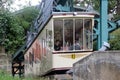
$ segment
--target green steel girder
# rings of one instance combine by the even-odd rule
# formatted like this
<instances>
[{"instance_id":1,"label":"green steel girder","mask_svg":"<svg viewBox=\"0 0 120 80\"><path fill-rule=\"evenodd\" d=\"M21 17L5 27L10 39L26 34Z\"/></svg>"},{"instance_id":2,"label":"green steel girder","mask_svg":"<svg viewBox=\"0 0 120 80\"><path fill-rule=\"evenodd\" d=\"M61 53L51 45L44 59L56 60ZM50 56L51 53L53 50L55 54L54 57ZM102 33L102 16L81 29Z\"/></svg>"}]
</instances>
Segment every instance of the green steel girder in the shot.
<instances>
[{"instance_id":1,"label":"green steel girder","mask_svg":"<svg viewBox=\"0 0 120 80\"><path fill-rule=\"evenodd\" d=\"M101 36L99 35L101 35L100 26L100 18L96 18L98 19L94 19L95 21L94 20L95 24L93 29L94 33L93 40L96 40L96 38L99 46L98 47L99 50L100 46L100 40ZM107 28L105 33L104 34L108 33L108 34L118 28L119 25L117 25L118 23L110 21L107 20ZM108 35L107 37L109 37ZM103 26L103 28L104 28L104 27ZM101 43L101 45L102 45L102 44Z\"/></svg>"},{"instance_id":2,"label":"green steel girder","mask_svg":"<svg viewBox=\"0 0 120 80\"><path fill-rule=\"evenodd\" d=\"M108 26L107 22L108 18L108 12L107 14L108 10L108 0L100 0L100 28L99 26L100 33L100 37L98 37L99 39L98 45L98 49L101 47L104 41L107 42L108 42Z\"/></svg>"},{"instance_id":3,"label":"green steel girder","mask_svg":"<svg viewBox=\"0 0 120 80\"><path fill-rule=\"evenodd\" d=\"M95 40L96 39L97 39L98 49L100 49L103 43L104 42L108 42L109 36L108 34L112 31L116 29L117 29L120 24L119 25L120 21L118 20L117 22L113 22L108 20L108 12L107 14L108 10L108 0L100 0L100 18L95 19L95 22L96 24L93 30L94 30L94 32L95 36L93 36Z\"/></svg>"},{"instance_id":4,"label":"green steel girder","mask_svg":"<svg viewBox=\"0 0 120 80\"><path fill-rule=\"evenodd\" d=\"M69 12L73 10L73 0L61 0L57 1L57 0L52 1L54 2L56 11L65 12Z\"/></svg>"}]
</instances>

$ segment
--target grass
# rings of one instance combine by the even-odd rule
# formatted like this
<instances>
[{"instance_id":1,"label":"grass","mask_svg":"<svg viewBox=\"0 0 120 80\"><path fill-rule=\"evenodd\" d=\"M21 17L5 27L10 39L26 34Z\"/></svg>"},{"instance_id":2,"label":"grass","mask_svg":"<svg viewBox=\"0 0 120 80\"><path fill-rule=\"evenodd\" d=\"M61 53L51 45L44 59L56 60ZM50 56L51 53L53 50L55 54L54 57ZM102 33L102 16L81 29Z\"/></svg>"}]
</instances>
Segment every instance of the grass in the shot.
<instances>
[{"instance_id":1,"label":"grass","mask_svg":"<svg viewBox=\"0 0 120 80\"><path fill-rule=\"evenodd\" d=\"M20 80L20 78L18 77L11 77L13 76L5 71L0 70L0 80Z\"/></svg>"},{"instance_id":2,"label":"grass","mask_svg":"<svg viewBox=\"0 0 120 80\"><path fill-rule=\"evenodd\" d=\"M31 77L29 78L19 78L19 76L17 76L13 77L11 74L6 72L7 71L1 71L0 69L0 80L46 80L48 79L38 78L36 79Z\"/></svg>"}]
</instances>

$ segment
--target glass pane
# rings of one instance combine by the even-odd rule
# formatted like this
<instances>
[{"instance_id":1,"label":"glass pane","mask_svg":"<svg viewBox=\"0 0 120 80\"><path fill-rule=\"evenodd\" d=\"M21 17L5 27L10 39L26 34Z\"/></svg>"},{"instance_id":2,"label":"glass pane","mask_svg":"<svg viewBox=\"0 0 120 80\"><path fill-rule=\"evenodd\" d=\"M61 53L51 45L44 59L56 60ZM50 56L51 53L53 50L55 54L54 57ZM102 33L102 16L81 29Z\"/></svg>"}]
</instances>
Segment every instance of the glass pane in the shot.
<instances>
[{"instance_id":1,"label":"glass pane","mask_svg":"<svg viewBox=\"0 0 120 80\"><path fill-rule=\"evenodd\" d=\"M75 22L75 50L79 50L83 49L83 20L81 19L76 19Z\"/></svg>"},{"instance_id":2,"label":"glass pane","mask_svg":"<svg viewBox=\"0 0 120 80\"><path fill-rule=\"evenodd\" d=\"M73 20L71 19L66 19L68 20L64 20L64 40L63 38L64 42L63 40L64 44L64 50L73 50L73 46L72 48L73 42Z\"/></svg>"},{"instance_id":3,"label":"glass pane","mask_svg":"<svg viewBox=\"0 0 120 80\"><path fill-rule=\"evenodd\" d=\"M63 44L63 20L62 20L56 19L58 20L54 20L54 50L57 51L62 50Z\"/></svg>"},{"instance_id":4,"label":"glass pane","mask_svg":"<svg viewBox=\"0 0 120 80\"><path fill-rule=\"evenodd\" d=\"M92 19L85 19L84 22L84 40L85 46L84 44L85 48L86 49L92 49Z\"/></svg>"},{"instance_id":5,"label":"glass pane","mask_svg":"<svg viewBox=\"0 0 120 80\"><path fill-rule=\"evenodd\" d=\"M53 45L52 44L52 30L47 30L46 34L48 35L46 35L47 41L47 46L50 50L51 49Z\"/></svg>"}]
</instances>

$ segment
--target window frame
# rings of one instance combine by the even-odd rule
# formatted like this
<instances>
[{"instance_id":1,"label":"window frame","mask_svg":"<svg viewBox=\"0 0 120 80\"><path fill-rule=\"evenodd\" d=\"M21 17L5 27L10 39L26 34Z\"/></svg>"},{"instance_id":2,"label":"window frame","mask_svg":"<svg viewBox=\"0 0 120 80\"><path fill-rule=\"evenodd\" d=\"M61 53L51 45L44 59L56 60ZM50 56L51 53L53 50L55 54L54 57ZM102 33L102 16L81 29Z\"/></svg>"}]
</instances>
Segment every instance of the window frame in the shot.
<instances>
[{"instance_id":1,"label":"window frame","mask_svg":"<svg viewBox=\"0 0 120 80\"><path fill-rule=\"evenodd\" d=\"M65 36L64 29L65 31L64 26L65 28L64 24L65 22L63 21L67 20L73 20L73 44L75 41L75 34L76 36L75 32L76 24L76 20L80 20L78 19L82 20L83 32L82 33L83 37L82 35L83 43L82 41L83 47L82 49L78 50L75 50L75 46L73 50L60 50L60 52L63 51L63 52L74 51L92 51L93 49L93 17L78 17L72 18L74 17L68 18L65 17L61 18L54 18L53 21L53 32L54 30L53 34L53 38L55 36L55 32L54 28L55 30L54 26L55 28L54 24L55 26L54 21L59 20L61 20L62 22L62 24L63 28L62 26L63 32L62 30L63 38L63 45L62 45L64 48L65 38L64 40ZM88 26L90 26L92 31L91 30L92 36L92 41L91 45L92 43L92 48L88 49L83 48L86 46L85 45L85 40L84 42L85 38L84 39L85 35L85 23L84 23L86 19L90 19L91 21L91 25ZM52 43L55 43L55 39L53 40L54 42ZM55 51L54 48L52 49ZM52 46L54 47L54 45Z\"/></svg>"}]
</instances>

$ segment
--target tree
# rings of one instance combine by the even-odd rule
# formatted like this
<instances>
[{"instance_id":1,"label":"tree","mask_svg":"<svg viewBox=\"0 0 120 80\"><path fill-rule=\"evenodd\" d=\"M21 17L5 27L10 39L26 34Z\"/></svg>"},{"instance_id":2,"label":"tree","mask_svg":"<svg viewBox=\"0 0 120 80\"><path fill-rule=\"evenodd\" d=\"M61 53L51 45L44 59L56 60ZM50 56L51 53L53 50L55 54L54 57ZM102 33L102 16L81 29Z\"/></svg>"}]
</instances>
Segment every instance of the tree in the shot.
<instances>
[{"instance_id":1,"label":"tree","mask_svg":"<svg viewBox=\"0 0 120 80\"><path fill-rule=\"evenodd\" d=\"M80 6L85 7L86 7L87 9L88 5L92 4L92 5L94 9L95 10L99 12L100 10L100 0L74 0L75 5L76 4L80 4ZM113 11L111 12L116 11L117 15L120 11L120 4L119 6L120 2L119 0L108 0L108 12Z\"/></svg>"},{"instance_id":2,"label":"tree","mask_svg":"<svg viewBox=\"0 0 120 80\"><path fill-rule=\"evenodd\" d=\"M110 46L111 48L109 49L114 50L120 50L120 29L118 29L116 30L110 34L110 38L112 39L109 40Z\"/></svg>"},{"instance_id":3,"label":"tree","mask_svg":"<svg viewBox=\"0 0 120 80\"><path fill-rule=\"evenodd\" d=\"M0 10L3 9L9 9L11 4L13 3L13 0L0 0Z\"/></svg>"},{"instance_id":4,"label":"tree","mask_svg":"<svg viewBox=\"0 0 120 80\"><path fill-rule=\"evenodd\" d=\"M16 12L15 13L17 20L18 18L19 24L19 25L23 27L24 28L24 32L26 36L27 34L27 32L31 25L33 25L33 22L37 16L39 12L39 11L36 7L32 6L28 7L27 7L23 9Z\"/></svg>"},{"instance_id":5,"label":"tree","mask_svg":"<svg viewBox=\"0 0 120 80\"><path fill-rule=\"evenodd\" d=\"M4 47L6 52L6 53L11 54L15 53L15 52L19 47L25 43L26 35L27 30L28 30L32 23L32 22L36 17L38 13L38 10L34 7L27 7L14 13L9 11L8 8L2 7L1 5L0 12L0 46ZM3 7L5 3L2 3Z\"/></svg>"},{"instance_id":6,"label":"tree","mask_svg":"<svg viewBox=\"0 0 120 80\"><path fill-rule=\"evenodd\" d=\"M24 40L23 31L23 27L19 25L17 20L16 19L14 15L11 14L13 13L11 13L7 10L4 10L0 11L0 33L1 37L0 40L0 44L2 47L3 45L7 53L11 53L15 51L15 50L18 46L19 45L23 43L22 41Z\"/></svg>"}]
</instances>

